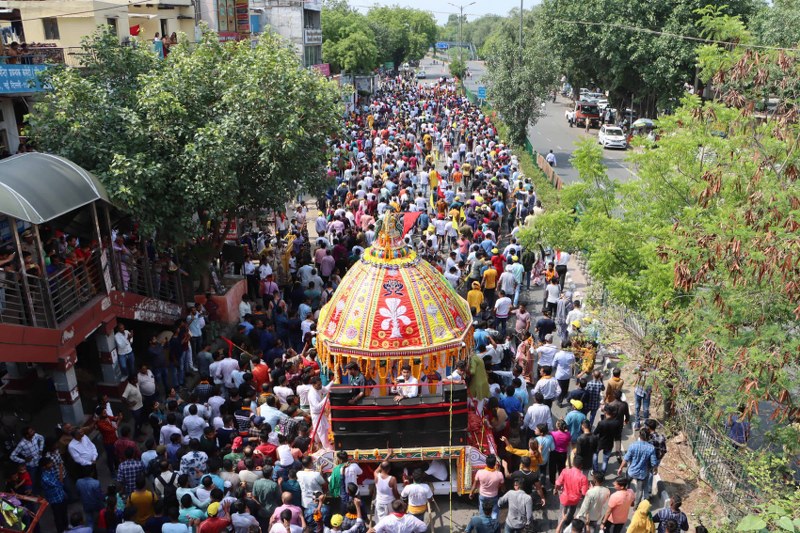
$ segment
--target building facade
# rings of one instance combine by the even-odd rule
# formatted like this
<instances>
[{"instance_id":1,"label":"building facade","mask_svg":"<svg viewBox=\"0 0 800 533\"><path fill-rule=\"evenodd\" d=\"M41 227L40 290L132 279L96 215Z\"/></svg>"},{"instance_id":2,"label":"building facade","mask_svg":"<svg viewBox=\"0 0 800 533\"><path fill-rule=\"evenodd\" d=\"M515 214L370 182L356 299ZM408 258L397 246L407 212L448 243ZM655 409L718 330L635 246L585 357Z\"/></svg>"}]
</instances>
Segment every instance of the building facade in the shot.
<instances>
[{"instance_id":1,"label":"building facade","mask_svg":"<svg viewBox=\"0 0 800 533\"><path fill-rule=\"evenodd\" d=\"M267 18L268 28L293 44L305 67L310 67L322 63L321 1L317 0L306 1L300 0L267 0Z\"/></svg>"}]
</instances>

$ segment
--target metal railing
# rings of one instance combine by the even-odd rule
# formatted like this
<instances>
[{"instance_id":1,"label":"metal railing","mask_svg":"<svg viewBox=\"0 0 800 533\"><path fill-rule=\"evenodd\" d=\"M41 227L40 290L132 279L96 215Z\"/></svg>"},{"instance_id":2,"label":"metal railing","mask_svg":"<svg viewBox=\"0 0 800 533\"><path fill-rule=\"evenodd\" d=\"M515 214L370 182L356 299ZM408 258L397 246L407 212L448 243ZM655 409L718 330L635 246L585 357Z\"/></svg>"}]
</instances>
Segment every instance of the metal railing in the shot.
<instances>
[{"instance_id":1,"label":"metal railing","mask_svg":"<svg viewBox=\"0 0 800 533\"><path fill-rule=\"evenodd\" d=\"M144 255L122 253L115 251L113 255L113 278L116 286L119 290L175 303L181 306L185 305L179 270L170 271L169 265L161 262L151 263L148 257Z\"/></svg>"},{"instance_id":2,"label":"metal railing","mask_svg":"<svg viewBox=\"0 0 800 533\"><path fill-rule=\"evenodd\" d=\"M106 292L103 286L102 267L98 249L84 262L61 270L46 280L39 279L41 283L46 283L50 298L50 309L52 310L49 322L53 326L63 322L99 294Z\"/></svg>"},{"instance_id":3,"label":"metal railing","mask_svg":"<svg viewBox=\"0 0 800 533\"><path fill-rule=\"evenodd\" d=\"M698 407L685 400L676 402L675 419L684 433L700 468L699 476L714 489L727 517L735 524L754 506L758 491L749 481L744 466L750 460L748 456L750 450L746 447L740 447L721 431L705 423Z\"/></svg>"},{"instance_id":4,"label":"metal railing","mask_svg":"<svg viewBox=\"0 0 800 533\"><path fill-rule=\"evenodd\" d=\"M125 259L116 251L109 257L110 261L103 259L103 251L96 249L86 261L73 265L67 265L46 277L25 273L21 275L14 272L0 272L0 323L51 328L56 328L97 297L106 294L106 276L117 289L140 295L167 301L183 306L185 302L180 270L170 270L168 265L160 263L151 264L146 256L136 256Z\"/></svg>"},{"instance_id":5,"label":"metal railing","mask_svg":"<svg viewBox=\"0 0 800 533\"><path fill-rule=\"evenodd\" d=\"M5 272L0 280L0 323L52 328L65 321L97 295L105 293L100 255L100 250L95 250L86 261L73 265L67 265L49 276L43 277L27 273L21 275L11 272Z\"/></svg>"}]
</instances>

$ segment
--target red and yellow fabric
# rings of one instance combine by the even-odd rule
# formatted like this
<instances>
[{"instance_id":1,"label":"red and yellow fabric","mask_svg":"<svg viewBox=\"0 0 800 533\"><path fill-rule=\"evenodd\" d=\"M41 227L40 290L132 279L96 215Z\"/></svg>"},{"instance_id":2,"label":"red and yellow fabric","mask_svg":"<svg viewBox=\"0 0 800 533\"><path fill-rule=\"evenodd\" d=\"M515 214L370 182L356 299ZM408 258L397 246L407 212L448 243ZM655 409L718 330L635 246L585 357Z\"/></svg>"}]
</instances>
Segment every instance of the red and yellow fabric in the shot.
<instances>
[{"instance_id":1,"label":"red and yellow fabric","mask_svg":"<svg viewBox=\"0 0 800 533\"><path fill-rule=\"evenodd\" d=\"M418 257L414 251L406 247L402 239L402 222L397 222L392 214L381 219L381 229L375 244L364 252L362 259L351 268L326 306L320 312L317 347L322 361L338 367L343 356L353 360L371 360L402 361L418 367L423 364L433 366L440 362L451 364L456 358L465 358L472 346L472 317L468 306L447 281L430 263Z\"/></svg>"}]
</instances>

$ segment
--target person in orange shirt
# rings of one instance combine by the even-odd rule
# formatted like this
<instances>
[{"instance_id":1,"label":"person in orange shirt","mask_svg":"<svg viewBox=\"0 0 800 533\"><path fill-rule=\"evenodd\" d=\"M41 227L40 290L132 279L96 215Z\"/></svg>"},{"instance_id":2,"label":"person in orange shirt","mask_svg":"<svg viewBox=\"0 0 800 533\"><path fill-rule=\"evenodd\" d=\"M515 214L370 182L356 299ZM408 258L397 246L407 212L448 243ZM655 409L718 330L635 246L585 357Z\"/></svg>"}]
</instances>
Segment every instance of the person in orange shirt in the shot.
<instances>
[{"instance_id":1,"label":"person in orange shirt","mask_svg":"<svg viewBox=\"0 0 800 533\"><path fill-rule=\"evenodd\" d=\"M459 170L455 170L452 175L453 182L459 185L462 181L463 173Z\"/></svg>"},{"instance_id":2,"label":"person in orange shirt","mask_svg":"<svg viewBox=\"0 0 800 533\"><path fill-rule=\"evenodd\" d=\"M269 371L270 372L269 367L264 363L262 361L260 357L255 357L252 361L252 365L253 385L257 391L261 391L263 383L269 383L270 379Z\"/></svg>"}]
</instances>

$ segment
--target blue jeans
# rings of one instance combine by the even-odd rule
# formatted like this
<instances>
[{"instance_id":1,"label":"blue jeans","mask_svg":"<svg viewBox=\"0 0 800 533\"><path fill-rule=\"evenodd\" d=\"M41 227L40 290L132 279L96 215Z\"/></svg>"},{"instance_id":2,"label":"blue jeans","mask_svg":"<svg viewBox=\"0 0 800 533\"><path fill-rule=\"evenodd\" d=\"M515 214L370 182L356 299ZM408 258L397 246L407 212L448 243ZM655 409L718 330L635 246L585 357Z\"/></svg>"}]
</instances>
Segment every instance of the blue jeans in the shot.
<instances>
[{"instance_id":1,"label":"blue jeans","mask_svg":"<svg viewBox=\"0 0 800 533\"><path fill-rule=\"evenodd\" d=\"M501 317L496 317L496 328L501 336L505 337L507 331L507 327L508 317L499 318Z\"/></svg>"},{"instance_id":2,"label":"blue jeans","mask_svg":"<svg viewBox=\"0 0 800 533\"><path fill-rule=\"evenodd\" d=\"M527 290L530 290L531 284L531 271L527 269L524 273L523 278L523 282Z\"/></svg>"},{"instance_id":3,"label":"blue jeans","mask_svg":"<svg viewBox=\"0 0 800 533\"><path fill-rule=\"evenodd\" d=\"M167 394L169 390L167 373L167 369L162 367L157 368L152 369L155 378L156 384L160 383L163 387L165 395Z\"/></svg>"},{"instance_id":4,"label":"blue jeans","mask_svg":"<svg viewBox=\"0 0 800 533\"><path fill-rule=\"evenodd\" d=\"M638 479L634 478L636 485L636 489L635 491L636 497L634 505L637 508L639 504L643 499L647 499L650 497L653 479L652 471L648 469L645 479Z\"/></svg>"},{"instance_id":5,"label":"blue jeans","mask_svg":"<svg viewBox=\"0 0 800 533\"><path fill-rule=\"evenodd\" d=\"M132 351L126 354L118 354L118 357L120 368L123 374L128 378L131 376L136 375L134 359L134 354Z\"/></svg>"},{"instance_id":6,"label":"blue jeans","mask_svg":"<svg viewBox=\"0 0 800 533\"><path fill-rule=\"evenodd\" d=\"M635 395L635 419L634 423L636 428L641 427L643 421L649 418L650 410L651 392L649 391L643 396Z\"/></svg>"},{"instance_id":7,"label":"blue jeans","mask_svg":"<svg viewBox=\"0 0 800 533\"><path fill-rule=\"evenodd\" d=\"M521 287L519 283L516 287L513 298L513 306L518 306Z\"/></svg>"},{"instance_id":8,"label":"blue jeans","mask_svg":"<svg viewBox=\"0 0 800 533\"><path fill-rule=\"evenodd\" d=\"M599 450L594 456L593 462L593 466L595 471L600 471L605 473L608 467L609 458L613 453L613 447L612 450L604 451L606 450ZM601 453L603 456L602 464L600 464L599 459Z\"/></svg>"},{"instance_id":9,"label":"blue jeans","mask_svg":"<svg viewBox=\"0 0 800 533\"><path fill-rule=\"evenodd\" d=\"M594 421L599 408L598 409L594 409L590 410L587 417L589 421L590 425L590 427L593 426Z\"/></svg>"},{"instance_id":10,"label":"blue jeans","mask_svg":"<svg viewBox=\"0 0 800 533\"><path fill-rule=\"evenodd\" d=\"M498 506L499 496L491 497L485 497L479 495L479 504L480 508L479 512L482 513L485 505L492 505L491 518L495 520L497 519L499 512L499 504Z\"/></svg>"}]
</instances>

